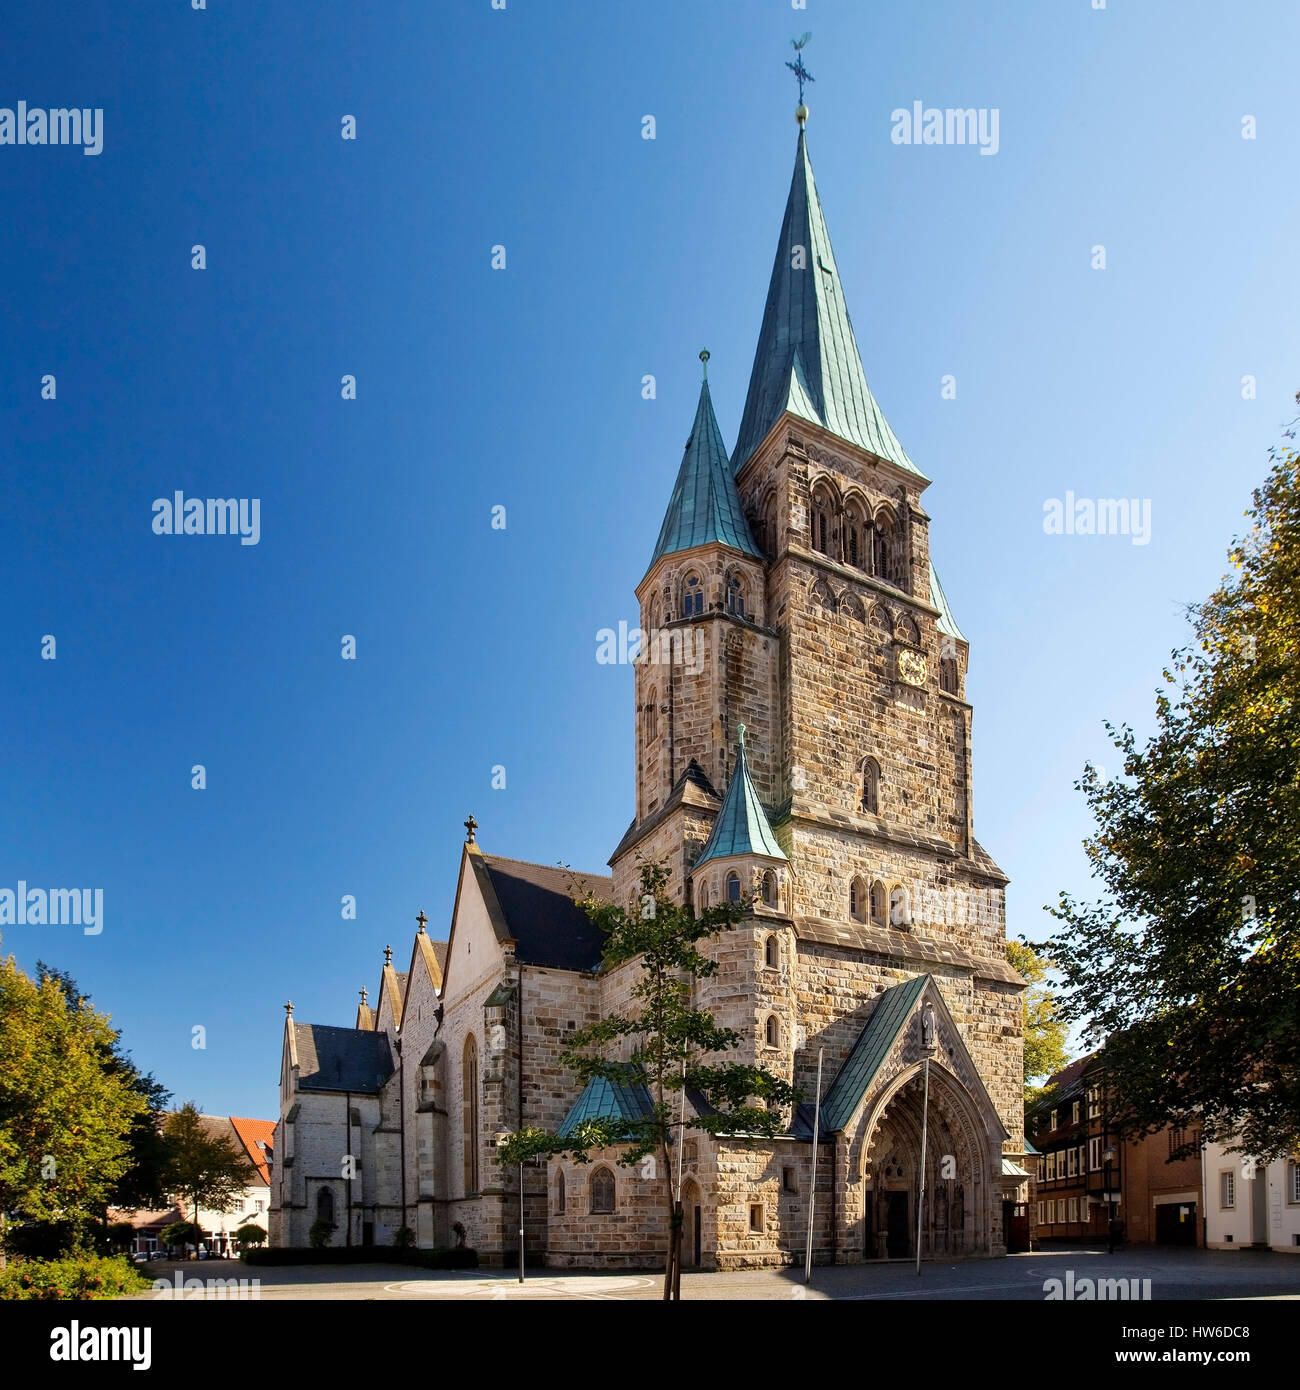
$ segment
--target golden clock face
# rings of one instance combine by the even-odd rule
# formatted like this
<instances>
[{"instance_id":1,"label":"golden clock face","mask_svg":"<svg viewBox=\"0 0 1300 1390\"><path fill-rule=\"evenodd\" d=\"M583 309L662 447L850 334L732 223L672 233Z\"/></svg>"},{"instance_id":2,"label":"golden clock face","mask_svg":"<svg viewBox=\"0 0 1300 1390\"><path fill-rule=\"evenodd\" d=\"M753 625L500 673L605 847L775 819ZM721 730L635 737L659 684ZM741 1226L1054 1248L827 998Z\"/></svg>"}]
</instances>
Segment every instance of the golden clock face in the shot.
<instances>
[{"instance_id":1,"label":"golden clock face","mask_svg":"<svg viewBox=\"0 0 1300 1390\"><path fill-rule=\"evenodd\" d=\"M923 654L908 650L900 650L897 655L897 673L900 680L907 684L918 687L924 686L927 673L927 660Z\"/></svg>"}]
</instances>

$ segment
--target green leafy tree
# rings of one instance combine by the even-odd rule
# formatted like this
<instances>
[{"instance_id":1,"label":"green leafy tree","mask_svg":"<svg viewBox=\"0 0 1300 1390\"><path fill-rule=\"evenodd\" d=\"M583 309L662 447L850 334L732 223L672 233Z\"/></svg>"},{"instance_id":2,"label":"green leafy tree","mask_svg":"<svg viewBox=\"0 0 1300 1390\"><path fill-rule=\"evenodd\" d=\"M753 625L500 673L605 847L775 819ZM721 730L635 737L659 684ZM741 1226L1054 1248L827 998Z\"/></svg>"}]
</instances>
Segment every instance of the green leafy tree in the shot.
<instances>
[{"instance_id":1,"label":"green leafy tree","mask_svg":"<svg viewBox=\"0 0 1300 1390\"><path fill-rule=\"evenodd\" d=\"M622 1149L619 1164L631 1167L653 1156L671 1234L665 1262L664 1299L679 1299L683 1216L680 1193L674 1181L673 1151L683 1129L698 1129L717 1135L771 1136L782 1132L798 1095L788 1083L761 1067L717 1060L742 1045L739 1033L718 1026L709 1012L691 1008L693 982L714 976L717 964L699 948L722 932L733 928L748 912L748 902L723 902L696 915L667 896L668 867L648 862L641 867L639 896L628 908L584 898L581 905L605 936L603 963L606 971L635 961L642 973L631 990L632 1012L612 1014L572 1034L563 1050L564 1060L581 1084L598 1077L619 1085L646 1085L651 1096L651 1112L640 1119L591 1119L567 1136L529 1128L510 1136L497 1153L501 1164L517 1164L540 1156L563 1154L583 1163L597 1150ZM701 1093L711 1108L695 1116L678 1102L684 1087Z\"/></svg>"},{"instance_id":2,"label":"green leafy tree","mask_svg":"<svg viewBox=\"0 0 1300 1390\"><path fill-rule=\"evenodd\" d=\"M1099 901L1081 902L1064 893L1053 912L1062 925L1046 948L1063 975L1062 1014L1089 1022L1089 1040L1105 1040L1104 1069L1113 1118L1137 1130L1200 1123L1207 1139L1228 1142L1262 1159L1296 1151L1300 1144L1300 623L1300 459L1290 446L1274 450L1271 474L1253 496L1249 533L1230 550L1232 572L1209 598L1189 611L1196 640L1173 655L1156 700L1156 732L1141 746L1130 726L1106 726L1123 758L1123 776L1106 782L1090 764L1079 783L1098 827L1084 847L1105 891Z\"/></svg>"},{"instance_id":3,"label":"green leafy tree","mask_svg":"<svg viewBox=\"0 0 1300 1390\"><path fill-rule=\"evenodd\" d=\"M108 1074L120 1076L144 1102L144 1106L136 1115L129 1132L130 1161L125 1171L106 1194L100 1215L106 1222L108 1206L130 1210L162 1208L168 1200L167 1183L168 1150L162 1131L164 1119L172 1100L171 1093L150 1073L143 1073L122 1046L120 1033L114 1032L112 1041L102 1049L103 1066ZM55 969L38 959L37 970L39 981L53 980L59 984L70 1007L89 1009L90 995L82 994L70 972Z\"/></svg>"},{"instance_id":4,"label":"green leafy tree","mask_svg":"<svg viewBox=\"0 0 1300 1390\"><path fill-rule=\"evenodd\" d=\"M258 1247L265 1243L267 1236L266 1229L254 1223L248 1223L237 1228L233 1234L234 1242L242 1249L249 1247Z\"/></svg>"},{"instance_id":5,"label":"green leafy tree","mask_svg":"<svg viewBox=\"0 0 1300 1390\"><path fill-rule=\"evenodd\" d=\"M1025 979L1027 986L1022 995L1023 1061L1027 1103L1032 1103L1039 1088L1033 1085L1035 1078L1050 1076L1066 1065L1067 1024L1060 1018L1057 1004L1046 982L1053 964L1037 952L1031 944L1022 939L1006 941L1008 963Z\"/></svg>"},{"instance_id":6,"label":"green leafy tree","mask_svg":"<svg viewBox=\"0 0 1300 1390\"><path fill-rule=\"evenodd\" d=\"M232 1210L250 1181L250 1168L245 1158L224 1135L209 1130L200 1111L193 1102L186 1102L181 1109L168 1115L164 1123L164 1134L169 1153L167 1174L170 1190L190 1202L194 1223L198 1226L200 1207L222 1213Z\"/></svg>"},{"instance_id":7,"label":"green leafy tree","mask_svg":"<svg viewBox=\"0 0 1300 1390\"><path fill-rule=\"evenodd\" d=\"M179 1247L184 1255L185 1247L192 1246L197 1250L201 1234L199 1227L192 1222L185 1220L179 1220L164 1225L159 1232L159 1239L163 1246L169 1249Z\"/></svg>"},{"instance_id":8,"label":"green leafy tree","mask_svg":"<svg viewBox=\"0 0 1300 1390\"><path fill-rule=\"evenodd\" d=\"M0 1261L4 1256L5 1222L15 1213L35 1222L71 1221L75 1229L100 1208L131 1163L129 1133L147 1104L124 1075L104 1066L104 1055L117 1039L108 1019L88 1007L71 1006L57 980L32 981L11 956L0 961Z\"/></svg>"},{"instance_id":9,"label":"green leafy tree","mask_svg":"<svg viewBox=\"0 0 1300 1390\"><path fill-rule=\"evenodd\" d=\"M308 1233L310 1246L314 1249L321 1249L330 1245L336 1226L334 1222L326 1219L317 1219L311 1226Z\"/></svg>"}]
</instances>

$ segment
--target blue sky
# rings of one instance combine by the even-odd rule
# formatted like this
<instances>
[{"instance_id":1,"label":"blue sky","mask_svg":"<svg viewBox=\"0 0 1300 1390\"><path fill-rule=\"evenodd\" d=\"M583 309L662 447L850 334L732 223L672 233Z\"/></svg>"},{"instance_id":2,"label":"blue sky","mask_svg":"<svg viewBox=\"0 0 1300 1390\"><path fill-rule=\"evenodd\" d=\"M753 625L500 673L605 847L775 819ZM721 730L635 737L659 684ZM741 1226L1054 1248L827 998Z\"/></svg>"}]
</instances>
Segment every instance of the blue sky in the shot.
<instances>
[{"instance_id":1,"label":"blue sky","mask_svg":"<svg viewBox=\"0 0 1300 1390\"><path fill-rule=\"evenodd\" d=\"M284 998L307 1020L350 1024L360 985L374 986L386 941L404 964L418 909L445 936L467 811L487 851L599 871L632 816L631 672L596 664L596 629L629 620L694 411L703 345L724 437L734 443L796 143L788 39L810 28L809 145L868 377L897 435L927 475L933 557L971 647L976 831L1007 872L1010 931L1044 934L1043 904L1089 884L1080 845L1089 823L1073 783L1086 757L1107 761L1104 717L1148 725L1162 660L1186 636L1180 607L1209 591L1300 382L1296 356L1294 5L1061 1L1055 4L665 3L260 4L215 0L202 12L174 4L63 4L15 9L0 54L0 105L103 107L104 151L0 145L0 456L6 504L0 517L0 886L102 887L105 930L10 925L2 949L67 968L117 1022L139 1062L207 1111L273 1117ZM153 535L151 503L175 492L261 498L261 542ZM914 103L999 110L999 152L891 143L891 112ZM1043 503L1065 495L1151 499L1152 539L1044 535ZM357 636L358 661L340 660L342 634Z\"/></svg>"}]
</instances>

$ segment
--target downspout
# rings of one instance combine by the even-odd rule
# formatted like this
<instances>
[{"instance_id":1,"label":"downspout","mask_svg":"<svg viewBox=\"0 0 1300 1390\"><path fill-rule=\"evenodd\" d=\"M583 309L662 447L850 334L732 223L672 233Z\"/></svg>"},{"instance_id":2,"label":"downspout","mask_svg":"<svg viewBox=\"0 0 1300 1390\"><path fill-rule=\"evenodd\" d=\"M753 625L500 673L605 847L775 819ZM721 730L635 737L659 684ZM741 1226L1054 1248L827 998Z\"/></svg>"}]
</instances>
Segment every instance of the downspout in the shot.
<instances>
[{"instance_id":1,"label":"downspout","mask_svg":"<svg viewBox=\"0 0 1300 1390\"><path fill-rule=\"evenodd\" d=\"M404 1063L400 1034L397 1042L399 1062L399 1140L402 1226L408 1229L407 1210L407 1188L405 1143L406 1137Z\"/></svg>"},{"instance_id":2,"label":"downspout","mask_svg":"<svg viewBox=\"0 0 1300 1390\"><path fill-rule=\"evenodd\" d=\"M523 1042L524 1018L524 967L522 961L517 961L517 1130L522 1131L524 1125ZM521 1227L526 1227L523 1218L525 1210L524 1188L525 1178L525 1169L521 1163L520 1170L520 1197ZM520 1270L524 1267L525 1259L526 1239L522 1228L520 1238Z\"/></svg>"},{"instance_id":3,"label":"downspout","mask_svg":"<svg viewBox=\"0 0 1300 1390\"><path fill-rule=\"evenodd\" d=\"M839 1232L838 1221L838 1153L839 1145L838 1138L833 1144L831 1165L829 1170L831 1182L830 1204L829 1208L831 1225L831 1265L838 1265Z\"/></svg>"},{"instance_id":4,"label":"downspout","mask_svg":"<svg viewBox=\"0 0 1300 1390\"><path fill-rule=\"evenodd\" d=\"M346 1180L347 1208L347 1233L346 1244L349 1248L352 1243L352 1177L348 1176ZM347 1127L347 1154L353 1157L353 1167L355 1167L355 1158L352 1154L351 1092L345 1092L345 1116Z\"/></svg>"}]
</instances>

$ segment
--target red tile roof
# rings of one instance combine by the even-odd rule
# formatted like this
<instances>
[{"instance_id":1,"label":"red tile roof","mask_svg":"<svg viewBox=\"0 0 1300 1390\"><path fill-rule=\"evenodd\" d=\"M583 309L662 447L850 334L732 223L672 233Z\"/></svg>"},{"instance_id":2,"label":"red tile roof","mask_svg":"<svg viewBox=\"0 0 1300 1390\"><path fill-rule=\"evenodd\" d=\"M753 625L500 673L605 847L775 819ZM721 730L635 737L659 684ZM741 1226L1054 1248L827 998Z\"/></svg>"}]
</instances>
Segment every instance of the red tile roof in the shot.
<instances>
[{"instance_id":1,"label":"red tile roof","mask_svg":"<svg viewBox=\"0 0 1300 1390\"><path fill-rule=\"evenodd\" d=\"M273 1141L275 1122L264 1120L233 1117L229 1121L253 1163L257 1167L260 1177L269 1184L270 1177L267 1156L268 1151L273 1153ZM265 1144L265 1150L258 1147L258 1140Z\"/></svg>"}]
</instances>

